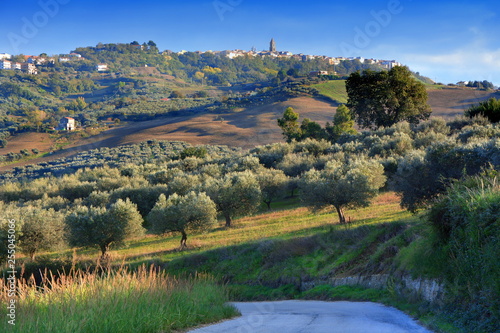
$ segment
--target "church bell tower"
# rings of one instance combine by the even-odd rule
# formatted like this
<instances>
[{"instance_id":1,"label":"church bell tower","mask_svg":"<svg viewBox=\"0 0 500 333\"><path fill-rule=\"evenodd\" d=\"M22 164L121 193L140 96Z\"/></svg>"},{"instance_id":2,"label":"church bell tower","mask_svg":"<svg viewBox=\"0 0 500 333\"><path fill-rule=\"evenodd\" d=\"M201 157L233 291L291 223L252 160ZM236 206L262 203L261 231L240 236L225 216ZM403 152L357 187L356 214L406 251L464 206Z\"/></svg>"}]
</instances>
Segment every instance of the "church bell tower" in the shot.
<instances>
[{"instance_id":1,"label":"church bell tower","mask_svg":"<svg viewBox=\"0 0 500 333\"><path fill-rule=\"evenodd\" d=\"M274 40L274 38L272 38L270 43L270 47L269 51L272 52L276 52L276 44Z\"/></svg>"}]
</instances>

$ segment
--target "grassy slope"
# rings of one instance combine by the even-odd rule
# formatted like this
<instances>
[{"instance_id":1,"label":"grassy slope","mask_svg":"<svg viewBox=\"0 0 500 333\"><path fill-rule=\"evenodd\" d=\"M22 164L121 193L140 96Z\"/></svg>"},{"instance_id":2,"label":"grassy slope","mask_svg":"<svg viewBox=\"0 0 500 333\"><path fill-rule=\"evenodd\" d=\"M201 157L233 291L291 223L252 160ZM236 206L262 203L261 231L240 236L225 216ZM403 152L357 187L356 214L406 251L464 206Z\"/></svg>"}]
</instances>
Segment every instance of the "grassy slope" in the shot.
<instances>
[{"instance_id":1,"label":"grassy slope","mask_svg":"<svg viewBox=\"0 0 500 333\"><path fill-rule=\"evenodd\" d=\"M320 93L320 94L333 100L343 104L347 103L347 94L345 86L345 80L332 80L334 81L329 81L318 84L312 85L312 87L317 89Z\"/></svg>"},{"instance_id":2,"label":"grassy slope","mask_svg":"<svg viewBox=\"0 0 500 333\"><path fill-rule=\"evenodd\" d=\"M283 240L299 237L306 237L329 231L332 227L339 229L337 212L331 211L315 213L302 206L296 197L272 204L273 210L269 211L263 205L261 211L253 216L241 218L236 220L233 227L229 229L223 227L223 222L209 233L201 234L188 234L188 250L182 252L178 251L180 235L176 234L163 237L150 235L140 239L130 241L126 248L117 249L110 252L116 263L125 262L129 264L138 265L148 263L151 259L165 262L210 250L245 244L253 244L272 239ZM369 207L348 211L345 215L358 225L368 225L393 222L391 221L409 219L411 215L399 207L399 198L392 193L386 193L375 199L375 204ZM77 260L83 260L94 259L99 254L97 250L83 250L77 252Z\"/></svg>"},{"instance_id":3,"label":"grassy slope","mask_svg":"<svg viewBox=\"0 0 500 333\"><path fill-rule=\"evenodd\" d=\"M300 206L296 199L276 203L279 208L269 212L264 209L256 215L236 220L233 228L227 229L221 225L207 234L188 234L188 250L178 251L180 235L169 235L165 237L151 236L130 241L128 247L110 251L115 265L127 264L136 267L153 263L165 268L169 273L182 276L191 275L197 272L207 273L228 283L234 300L256 300L298 298L331 299L344 299L378 301L396 306L424 320L435 329L439 326L444 327L440 319L430 315L429 308L419 302L413 304L401 299L389 291L374 290L355 287L331 287L327 285L319 285L308 291L300 290L301 282L347 276L389 273L403 270L433 277L435 272L432 268L426 272L417 266L422 264L411 260L416 247L413 245L425 231L426 227L419 218L399 208L399 199L392 193L385 193L376 198L373 206L346 212L353 222L348 226L337 225L337 216L335 212L326 211L315 214ZM92 249L82 249L77 252L75 259L83 261L95 260L99 251ZM72 258L69 251L62 255Z\"/></svg>"}]
</instances>

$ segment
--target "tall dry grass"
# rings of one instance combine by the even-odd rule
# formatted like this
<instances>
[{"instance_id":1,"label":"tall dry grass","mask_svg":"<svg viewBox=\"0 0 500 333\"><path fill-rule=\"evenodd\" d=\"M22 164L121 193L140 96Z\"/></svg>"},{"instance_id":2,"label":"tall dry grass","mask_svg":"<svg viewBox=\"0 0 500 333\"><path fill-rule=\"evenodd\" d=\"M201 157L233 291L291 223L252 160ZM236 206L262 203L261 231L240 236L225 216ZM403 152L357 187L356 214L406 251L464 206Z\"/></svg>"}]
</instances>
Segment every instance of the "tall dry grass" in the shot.
<instances>
[{"instance_id":1,"label":"tall dry grass","mask_svg":"<svg viewBox=\"0 0 500 333\"><path fill-rule=\"evenodd\" d=\"M238 313L233 307L225 305L228 297L223 286L218 286L211 277L200 275L186 279L173 278L164 272L152 267L148 269L143 266L132 272L125 268L114 270L108 269L98 272L77 271L56 276L47 273L38 285L33 279L17 281L16 310L15 326L8 323L6 306L0 307L0 331L30 333L40 332L49 333L108 332L133 333L169 332L219 320L234 316ZM2 278L0 282L0 304L9 303L8 286Z\"/></svg>"}]
</instances>

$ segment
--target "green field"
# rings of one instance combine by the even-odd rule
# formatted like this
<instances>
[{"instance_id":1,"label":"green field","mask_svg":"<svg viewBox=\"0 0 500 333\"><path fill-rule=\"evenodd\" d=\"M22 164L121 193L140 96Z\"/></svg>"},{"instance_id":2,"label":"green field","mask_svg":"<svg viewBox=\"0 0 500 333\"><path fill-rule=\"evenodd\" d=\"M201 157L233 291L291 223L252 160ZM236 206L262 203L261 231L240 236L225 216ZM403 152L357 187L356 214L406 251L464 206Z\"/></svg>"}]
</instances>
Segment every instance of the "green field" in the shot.
<instances>
[{"instance_id":1,"label":"green field","mask_svg":"<svg viewBox=\"0 0 500 333\"><path fill-rule=\"evenodd\" d=\"M347 98L348 98L345 86L345 80L331 80L333 81L322 82L324 83L316 84L311 86L319 91L321 95L322 95L340 103L343 104L347 103Z\"/></svg>"}]
</instances>

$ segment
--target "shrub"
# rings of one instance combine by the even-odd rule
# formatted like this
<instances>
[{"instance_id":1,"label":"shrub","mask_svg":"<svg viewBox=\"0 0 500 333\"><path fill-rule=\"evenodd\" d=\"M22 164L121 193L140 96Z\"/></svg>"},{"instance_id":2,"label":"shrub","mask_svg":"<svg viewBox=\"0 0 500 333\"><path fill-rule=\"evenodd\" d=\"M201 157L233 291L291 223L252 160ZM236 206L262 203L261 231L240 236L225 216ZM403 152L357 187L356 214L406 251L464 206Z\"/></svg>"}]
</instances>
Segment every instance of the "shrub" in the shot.
<instances>
[{"instance_id":1,"label":"shrub","mask_svg":"<svg viewBox=\"0 0 500 333\"><path fill-rule=\"evenodd\" d=\"M498 259L500 255L500 247L498 235L500 235L500 185L496 177L496 171L489 170L481 175L467 178L448 187L445 195L431 209L428 216L431 224L440 241L436 246L443 247L447 253L448 261L444 270L450 286L450 303L473 315L467 324L471 332L488 332L498 331L500 320L500 265ZM480 327L475 324L480 322L487 326Z\"/></svg>"},{"instance_id":2,"label":"shrub","mask_svg":"<svg viewBox=\"0 0 500 333\"><path fill-rule=\"evenodd\" d=\"M189 148L185 148L180 154L180 158L183 159L187 158L188 157L205 158L207 155L207 149L204 147L187 147Z\"/></svg>"}]
</instances>

